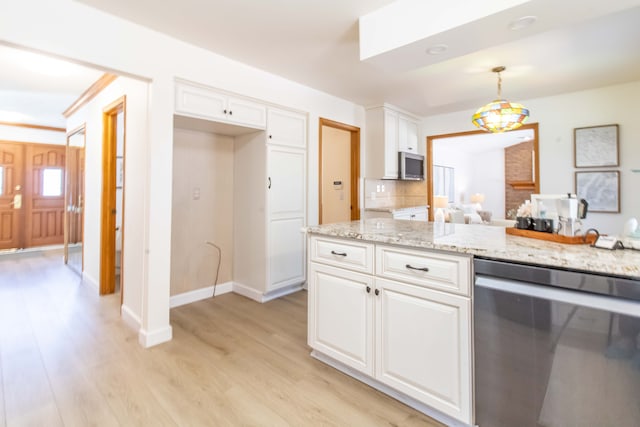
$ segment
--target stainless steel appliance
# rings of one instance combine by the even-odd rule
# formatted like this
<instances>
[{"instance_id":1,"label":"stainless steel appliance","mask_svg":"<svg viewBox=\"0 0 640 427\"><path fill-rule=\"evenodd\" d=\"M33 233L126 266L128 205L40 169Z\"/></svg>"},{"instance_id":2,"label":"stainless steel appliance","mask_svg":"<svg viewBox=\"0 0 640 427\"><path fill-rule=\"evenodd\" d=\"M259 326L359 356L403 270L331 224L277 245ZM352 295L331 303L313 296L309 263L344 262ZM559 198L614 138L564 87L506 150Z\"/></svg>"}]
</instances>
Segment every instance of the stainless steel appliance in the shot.
<instances>
[{"instance_id":1,"label":"stainless steel appliance","mask_svg":"<svg viewBox=\"0 0 640 427\"><path fill-rule=\"evenodd\" d=\"M475 422L480 427L527 427L596 426L637 427L640 423L640 281L477 258L474 262L476 276L474 291Z\"/></svg>"},{"instance_id":2,"label":"stainless steel appliance","mask_svg":"<svg viewBox=\"0 0 640 427\"><path fill-rule=\"evenodd\" d=\"M398 157L399 160L398 165L398 178L402 180L424 180L424 156L418 154L403 152L399 152Z\"/></svg>"},{"instance_id":3,"label":"stainless steel appliance","mask_svg":"<svg viewBox=\"0 0 640 427\"><path fill-rule=\"evenodd\" d=\"M568 193L566 198L561 198L556 200L556 205L558 216L558 233L567 236L575 236L581 234L581 229L582 223L580 220L586 217L588 207L588 203L583 199L578 200L576 197Z\"/></svg>"}]
</instances>

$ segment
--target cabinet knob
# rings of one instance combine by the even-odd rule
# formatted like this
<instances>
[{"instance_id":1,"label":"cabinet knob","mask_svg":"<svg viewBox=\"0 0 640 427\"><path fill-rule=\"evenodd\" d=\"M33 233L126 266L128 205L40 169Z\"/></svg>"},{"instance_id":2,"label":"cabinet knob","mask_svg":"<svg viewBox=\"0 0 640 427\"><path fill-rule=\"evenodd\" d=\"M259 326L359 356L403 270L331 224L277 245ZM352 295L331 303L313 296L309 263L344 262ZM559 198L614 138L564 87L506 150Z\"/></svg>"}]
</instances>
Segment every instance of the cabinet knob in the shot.
<instances>
[{"instance_id":1,"label":"cabinet knob","mask_svg":"<svg viewBox=\"0 0 640 427\"><path fill-rule=\"evenodd\" d=\"M272 139L272 135L269 135L268 138L271 139Z\"/></svg>"},{"instance_id":2,"label":"cabinet knob","mask_svg":"<svg viewBox=\"0 0 640 427\"><path fill-rule=\"evenodd\" d=\"M229 110L229 115L232 115L233 114L232 110Z\"/></svg>"},{"instance_id":3,"label":"cabinet knob","mask_svg":"<svg viewBox=\"0 0 640 427\"><path fill-rule=\"evenodd\" d=\"M227 114L227 110L225 108L223 111L224 114Z\"/></svg>"},{"instance_id":4,"label":"cabinet knob","mask_svg":"<svg viewBox=\"0 0 640 427\"><path fill-rule=\"evenodd\" d=\"M367 286L366 288L366 292L369 293L371 292L371 287Z\"/></svg>"},{"instance_id":5,"label":"cabinet knob","mask_svg":"<svg viewBox=\"0 0 640 427\"><path fill-rule=\"evenodd\" d=\"M374 291L376 296L379 295L380 292L379 289L375 289L375 291Z\"/></svg>"}]
</instances>

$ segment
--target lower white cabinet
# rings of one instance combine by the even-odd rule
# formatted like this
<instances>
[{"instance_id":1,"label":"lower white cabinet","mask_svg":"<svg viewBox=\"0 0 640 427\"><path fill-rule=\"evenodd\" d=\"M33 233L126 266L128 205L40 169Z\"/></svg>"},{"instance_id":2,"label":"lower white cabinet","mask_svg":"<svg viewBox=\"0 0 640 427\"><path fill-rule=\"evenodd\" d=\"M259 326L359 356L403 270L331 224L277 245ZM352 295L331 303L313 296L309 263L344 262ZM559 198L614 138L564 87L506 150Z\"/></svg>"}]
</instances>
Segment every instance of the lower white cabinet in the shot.
<instances>
[{"instance_id":1,"label":"lower white cabinet","mask_svg":"<svg viewBox=\"0 0 640 427\"><path fill-rule=\"evenodd\" d=\"M385 384L444 413L466 422L470 421L471 412L470 329L470 299L426 288L376 278L375 285L375 319L375 378Z\"/></svg>"},{"instance_id":2,"label":"lower white cabinet","mask_svg":"<svg viewBox=\"0 0 640 427\"><path fill-rule=\"evenodd\" d=\"M354 369L369 375L374 375L373 356L373 329L374 325L372 292L374 284L372 276L353 272L338 268L311 263L308 278L309 305L308 309L309 323L308 338L310 346Z\"/></svg>"},{"instance_id":3,"label":"lower white cabinet","mask_svg":"<svg viewBox=\"0 0 640 427\"><path fill-rule=\"evenodd\" d=\"M410 275L405 282L352 271L347 267L337 267L320 258L314 258L309 263L308 289L309 293L308 341L312 348L373 379L451 417L468 424L472 422L471 375L471 302L469 297L431 288L422 283L412 283ZM348 245L352 242L333 238L336 252L340 251L340 244ZM324 236L311 236L310 246L314 244L314 239L331 240ZM390 247L385 245L375 245L376 253ZM468 259L461 256L461 265L468 265ZM429 258L429 252L425 252L425 258Z\"/></svg>"}]
</instances>

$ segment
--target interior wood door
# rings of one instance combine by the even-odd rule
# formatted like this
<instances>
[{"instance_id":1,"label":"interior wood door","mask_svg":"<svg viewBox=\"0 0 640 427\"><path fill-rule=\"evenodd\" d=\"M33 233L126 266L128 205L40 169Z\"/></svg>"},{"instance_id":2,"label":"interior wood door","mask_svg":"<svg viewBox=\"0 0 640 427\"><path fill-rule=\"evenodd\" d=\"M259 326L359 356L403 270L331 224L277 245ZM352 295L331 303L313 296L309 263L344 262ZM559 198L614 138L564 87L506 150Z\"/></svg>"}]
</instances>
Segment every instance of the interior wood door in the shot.
<instances>
[{"instance_id":1,"label":"interior wood door","mask_svg":"<svg viewBox=\"0 0 640 427\"><path fill-rule=\"evenodd\" d=\"M69 244L81 243L83 240L83 215L85 164L85 149L77 147L70 147L69 152L69 169L68 173L69 185L69 198L68 202L69 220Z\"/></svg>"},{"instance_id":2,"label":"interior wood door","mask_svg":"<svg viewBox=\"0 0 640 427\"><path fill-rule=\"evenodd\" d=\"M22 196L23 178L23 155L24 149L23 145L14 143L0 142L0 249L10 249L23 247L20 234L22 219L22 210L24 209L20 200Z\"/></svg>"},{"instance_id":3,"label":"interior wood door","mask_svg":"<svg viewBox=\"0 0 640 427\"><path fill-rule=\"evenodd\" d=\"M26 146L25 161L26 167L24 200L25 218L25 248L45 245L60 244L64 243L64 199L65 177L65 146L30 144Z\"/></svg>"}]
</instances>

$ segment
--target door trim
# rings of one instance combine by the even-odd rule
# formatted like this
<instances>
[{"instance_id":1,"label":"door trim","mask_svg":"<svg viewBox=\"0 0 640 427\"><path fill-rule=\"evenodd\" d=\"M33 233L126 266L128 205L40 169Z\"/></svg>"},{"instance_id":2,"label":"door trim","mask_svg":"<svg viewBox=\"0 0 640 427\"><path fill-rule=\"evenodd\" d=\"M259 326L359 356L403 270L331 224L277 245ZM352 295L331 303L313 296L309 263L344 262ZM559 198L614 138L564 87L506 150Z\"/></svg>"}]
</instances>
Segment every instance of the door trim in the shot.
<instances>
[{"instance_id":1,"label":"door trim","mask_svg":"<svg viewBox=\"0 0 640 427\"><path fill-rule=\"evenodd\" d=\"M102 170L103 174L102 185L101 216L101 240L100 263L100 276L99 291L100 295L111 294L115 292L116 244L116 233L115 229L116 213L116 142L116 118L118 113L123 112L123 146L125 146L126 138L126 94L113 102L103 109ZM121 236L124 244L124 202L123 204ZM123 292L123 287L121 282L121 301ZM121 279L123 276L123 270L121 265Z\"/></svg>"},{"instance_id":2,"label":"door trim","mask_svg":"<svg viewBox=\"0 0 640 427\"><path fill-rule=\"evenodd\" d=\"M323 118L319 118L319 175L318 192L319 208L319 224L322 224L322 145L323 137L322 128L325 126L340 130L348 131L351 135L351 175L350 179L351 183L351 220L360 220L359 189L360 167L360 128L358 127L338 122Z\"/></svg>"},{"instance_id":3,"label":"door trim","mask_svg":"<svg viewBox=\"0 0 640 427\"><path fill-rule=\"evenodd\" d=\"M427 203L429 206L433 206L432 199L433 201L433 140L435 139L484 134L488 132L481 130L474 130L472 131L468 131L428 136L426 144L427 162ZM534 161L535 174L533 175L536 176L534 193L540 193L539 148L539 136L538 123L532 123L521 126L518 130L532 129L534 133L533 143L536 154ZM434 209L429 209L429 221L434 221Z\"/></svg>"}]
</instances>

